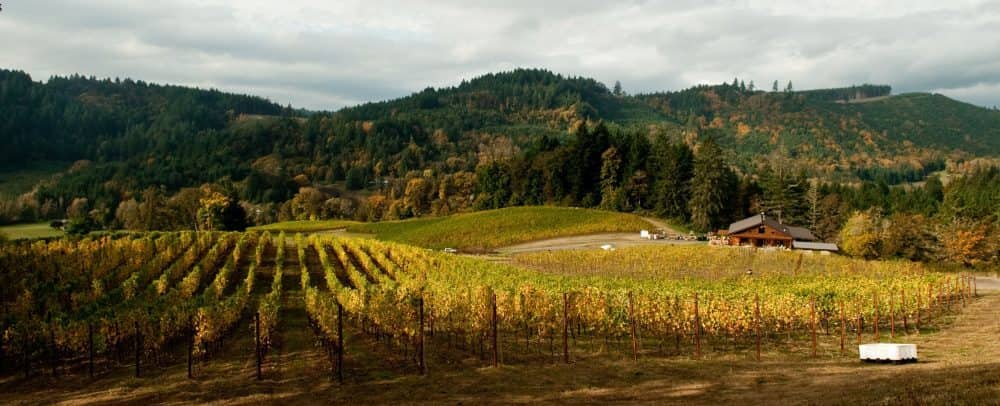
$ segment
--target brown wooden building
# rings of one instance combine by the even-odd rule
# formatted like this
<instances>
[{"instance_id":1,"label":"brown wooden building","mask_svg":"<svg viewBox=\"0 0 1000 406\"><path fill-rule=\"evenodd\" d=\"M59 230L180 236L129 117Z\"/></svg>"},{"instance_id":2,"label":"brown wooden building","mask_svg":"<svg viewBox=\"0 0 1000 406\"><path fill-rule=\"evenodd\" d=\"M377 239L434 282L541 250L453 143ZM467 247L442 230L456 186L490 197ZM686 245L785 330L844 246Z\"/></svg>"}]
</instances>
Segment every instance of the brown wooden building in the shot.
<instances>
[{"instance_id":1,"label":"brown wooden building","mask_svg":"<svg viewBox=\"0 0 1000 406\"><path fill-rule=\"evenodd\" d=\"M810 230L800 227L796 227L780 223L776 220L769 218L765 214L761 214L730 224L727 234L729 245L763 247L781 247L792 249L795 242L812 242L817 240Z\"/></svg>"}]
</instances>

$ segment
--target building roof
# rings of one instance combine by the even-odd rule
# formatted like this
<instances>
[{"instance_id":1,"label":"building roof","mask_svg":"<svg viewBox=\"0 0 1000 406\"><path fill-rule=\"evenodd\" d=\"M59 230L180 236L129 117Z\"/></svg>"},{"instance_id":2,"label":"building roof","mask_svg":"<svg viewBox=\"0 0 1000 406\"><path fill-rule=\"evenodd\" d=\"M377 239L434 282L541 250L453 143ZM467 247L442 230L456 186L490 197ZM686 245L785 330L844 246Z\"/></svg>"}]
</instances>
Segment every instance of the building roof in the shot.
<instances>
[{"instance_id":1,"label":"building roof","mask_svg":"<svg viewBox=\"0 0 1000 406\"><path fill-rule=\"evenodd\" d=\"M733 234L741 232L751 228L758 227L764 225L780 231L789 235L794 239L806 241L815 241L816 237L808 229L800 227L796 227L783 224L762 214L749 217L745 219L735 222L730 225L728 230L729 234Z\"/></svg>"},{"instance_id":2,"label":"building roof","mask_svg":"<svg viewBox=\"0 0 1000 406\"><path fill-rule=\"evenodd\" d=\"M837 245L832 243L812 242L800 241L793 241L792 245L794 250L795 249L836 252L840 251Z\"/></svg>"}]
</instances>

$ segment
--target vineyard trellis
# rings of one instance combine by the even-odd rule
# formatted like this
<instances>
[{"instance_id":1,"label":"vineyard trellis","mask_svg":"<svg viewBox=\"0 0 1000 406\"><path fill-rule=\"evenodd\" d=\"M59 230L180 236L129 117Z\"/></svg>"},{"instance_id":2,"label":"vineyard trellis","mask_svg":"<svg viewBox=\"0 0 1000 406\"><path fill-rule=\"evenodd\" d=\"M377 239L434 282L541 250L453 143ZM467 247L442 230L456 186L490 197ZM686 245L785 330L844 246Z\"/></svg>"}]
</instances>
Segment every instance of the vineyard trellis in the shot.
<instances>
[{"instance_id":1,"label":"vineyard trellis","mask_svg":"<svg viewBox=\"0 0 1000 406\"><path fill-rule=\"evenodd\" d=\"M890 337L927 330L942 313L964 305L977 293L971 277L930 272L915 263L806 258L794 255L763 260L741 257L730 265L715 256L699 259L685 250L670 253L691 277L677 278L681 268L641 272L655 256L645 252L624 252L625 271L616 276L601 276L594 270L575 275L534 270L552 262L600 267L608 254L546 254L516 258L514 266L431 252L420 248L372 240L295 235L294 242L304 306L309 322L330 359L332 377L343 381L346 345L345 329L358 332L411 363L420 374L427 370L426 358L477 356L489 364L569 361L608 353L632 357L688 355L701 358L705 352L744 352L760 359L761 343L809 343L808 355L817 356L821 341L843 353L847 335L854 332L858 343L867 330L876 341L885 337L879 328L888 328ZM137 374L141 359L159 364L170 346L187 346L189 369L193 358L209 359L243 320L251 321L258 364L276 340L281 312L287 237L281 234L179 232L113 236L8 244L0 248L0 292L3 305L0 368L18 367L29 375L33 364L48 360L56 374L61 360L87 359L92 372L96 353L121 363L125 354L134 354ZM274 263L266 293L255 294L254 284L273 246ZM748 266L757 268L752 277L741 271Z\"/></svg>"}]
</instances>

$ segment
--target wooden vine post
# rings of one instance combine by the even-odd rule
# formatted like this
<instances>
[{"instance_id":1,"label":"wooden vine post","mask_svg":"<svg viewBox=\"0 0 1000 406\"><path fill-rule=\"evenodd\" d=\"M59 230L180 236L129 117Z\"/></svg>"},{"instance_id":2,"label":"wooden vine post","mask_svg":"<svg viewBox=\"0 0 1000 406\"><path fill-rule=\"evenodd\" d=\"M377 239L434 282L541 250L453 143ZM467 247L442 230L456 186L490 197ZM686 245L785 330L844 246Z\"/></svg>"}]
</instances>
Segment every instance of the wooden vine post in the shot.
<instances>
[{"instance_id":1,"label":"wooden vine post","mask_svg":"<svg viewBox=\"0 0 1000 406\"><path fill-rule=\"evenodd\" d=\"M140 377L140 359L142 343L140 333L138 320L134 324L134 333L135 355L134 365L135 369L135 376L136 378Z\"/></svg>"},{"instance_id":2,"label":"wooden vine post","mask_svg":"<svg viewBox=\"0 0 1000 406\"><path fill-rule=\"evenodd\" d=\"M633 360L637 360L638 354L638 345L636 335L636 320L634 306L634 302L633 293L629 292L628 296L629 302L629 318L631 338Z\"/></svg>"},{"instance_id":3,"label":"wooden vine post","mask_svg":"<svg viewBox=\"0 0 1000 406\"><path fill-rule=\"evenodd\" d=\"M904 334L909 335L908 320L908 316L906 307L906 303L905 288L901 288L900 298L901 300L900 307L903 320L903 329Z\"/></svg>"},{"instance_id":4,"label":"wooden vine post","mask_svg":"<svg viewBox=\"0 0 1000 406\"><path fill-rule=\"evenodd\" d=\"M845 350L846 326L847 321L846 320L846 316L845 311L844 304L841 300L840 305L840 350L842 354Z\"/></svg>"},{"instance_id":5,"label":"wooden vine post","mask_svg":"<svg viewBox=\"0 0 1000 406\"><path fill-rule=\"evenodd\" d=\"M930 321L932 317L935 303L934 300L933 290L933 286L930 282L928 285L928 303L927 322L931 322Z\"/></svg>"},{"instance_id":6,"label":"wooden vine post","mask_svg":"<svg viewBox=\"0 0 1000 406\"><path fill-rule=\"evenodd\" d=\"M51 369L53 377L58 377L58 355L55 338L55 331L54 324L50 324L49 333L49 350Z\"/></svg>"},{"instance_id":7,"label":"wooden vine post","mask_svg":"<svg viewBox=\"0 0 1000 406\"><path fill-rule=\"evenodd\" d=\"M874 339L877 343L880 339L879 334L879 309L878 304L879 306L877 294L873 294L874 312L874 324L873 331Z\"/></svg>"},{"instance_id":8,"label":"wooden vine post","mask_svg":"<svg viewBox=\"0 0 1000 406\"><path fill-rule=\"evenodd\" d=\"M700 333L701 327L699 311L698 302L698 294L697 291L694 295L694 313L695 347L695 358L700 360L701 354L701 350Z\"/></svg>"},{"instance_id":9,"label":"wooden vine post","mask_svg":"<svg viewBox=\"0 0 1000 406\"><path fill-rule=\"evenodd\" d=\"M755 314L754 318L755 322L754 328L755 330L756 352L756 360L759 362L761 358L761 318L760 309L759 294L755 294Z\"/></svg>"},{"instance_id":10,"label":"wooden vine post","mask_svg":"<svg viewBox=\"0 0 1000 406\"><path fill-rule=\"evenodd\" d=\"M491 327L492 357L492 364L494 368L499 367L498 328L497 300L496 293L491 290Z\"/></svg>"},{"instance_id":11,"label":"wooden vine post","mask_svg":"<svg viewBox=\"0 0 1000 406\"><path fill-rule=\"evenodd\" d=\"M862 332L863 328L862 323L862 314L858 313L857 317L856 326L856 344L859 345L861 344L862 336Z\"/></svg>"},{"instance_id":12,"label":"wooden vine post","mask_svg":"<svg viewBox=\"0 0 1000 406\"><path fill-rule=\"evenodd\" d=\"M195 329L193 320L193 316L189 316L188 325L188 339L187 362L187 375L188 379L193 378L193 357L195 337Z\"/></svg>"},{"instance_id":13,"label":"wooden vine post","mask_svg":"<svg viewBox=\"0 0 1000 406\"><path fill-rule=\"evenodd\" d=\"M889 306L890 328L890 338L893 339L895 338L895 316L894 299L892 294L890 292L889 299Z\"/></svg>"},{"instance_id":14,"label":"wooden vine post","mask_svg":"<svg viewBox=\"0 0 1000 406\"><path fill-rule=\"evenodd\" d=\"M262 353L260 331L260 315L258 311L254 316L255 322L255 347L256 369L256 380L262 380Z\"/></svg>"},{"instance_id":15,"label":"wooden vine post","mask_svg":"<svg viewBox=\"0 0 1000 406\"><path fill-rule=\"evenodd\" d=\"M337 357L336 370L338 382L343 384L343 356L344 352L343 329L343 307L342 305L338 300L337 305L338 318L337 316Z\"/></svg>"},{"instance_id":16,"label":"wooden vine post","mask_svg":"<svg viewBox=\"0 0 1000 406\"><path fill-rule=\"evenodd\" d=\"M424 299L422 295L418 299L418 306L419 328L418 333L419 351L418 355L419 367L419 371L421 375L426 374L425 350L424 323Z\"/></svg>"},{"instance_id":17,"label":"wooden vine post","mask_svg":"<svg viewBox=\"0 0 1000 406\"><path fill-rule=\"evenodd\" d=\"M93 324L88 322L88 367L89 377L92 378L94 377L94 357L95 353L94 342L94 337Z\"/></svg>"},{"instance_id":18,"label":"wooden vine post","mask_svg":"<svg viewBox=\"0 0 1000 406\"><path fill-rule=\"evenodd\" d=\"M915 326L916 334L920 333L921 316L922 310L921 296L918 289L918 294L916 295L916 299L917 303L916 303Z\"/></svg>"},{"instance_id":19,"label":"wooden vine post","mask_svg":"<svg viewBox=\"0 0 1000 406\"><path fill-rule=\"evenodd\" d=\"M563 348L564 362L569 363L570 361L568 345L568 339L569 323L568 319L569 305L568 293L563 292L563 299L564 305L563 310Z\"/></svg>"},{"instance_id":20,"label":"wooden vine post","mask_svg":"<svg viewBox=\"0 0 1000 406\"><path fill-rule=\"evenodd\" d=\"M962 304L963 308L967 306L967 288L968 276L963 274L959 277L961 278L959 282L960 284L960 295L962 299Z\"/></svg>"},{"instance_id":21,"label":"wooden vine post","mask_svg":"<svg viewBox=\"0 0 1000 406\"><path fill-rule=\"evenodd\" d=\"M816 315L816 299L812 297L811 302L811 327L812 349L812 356L814 359L817 355L817 348Z\"/></svg>"}]
</instances>

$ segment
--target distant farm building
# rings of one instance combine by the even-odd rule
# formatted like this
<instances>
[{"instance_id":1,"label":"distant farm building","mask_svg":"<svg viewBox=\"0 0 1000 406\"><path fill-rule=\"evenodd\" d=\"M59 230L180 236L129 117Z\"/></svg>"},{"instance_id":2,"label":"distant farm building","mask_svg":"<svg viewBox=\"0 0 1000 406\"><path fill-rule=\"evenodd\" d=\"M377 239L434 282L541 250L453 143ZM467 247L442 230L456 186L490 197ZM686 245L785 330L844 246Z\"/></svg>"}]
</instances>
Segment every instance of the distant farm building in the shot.
<instances>
[{"instance_id":1,"label":"distant farm building","mask_svg":"<svg viewBox=\"0 0 1000 406\"><path fill-rule=\"evenodd\" d=\"M725 245L761 247L779 247L789 249L832 252L837 252L838 248L835 244L819 242L809 229L784 224L763 214L760 214L732 223L727 230L722 233Z\"/></svg>"}]
</instances>

